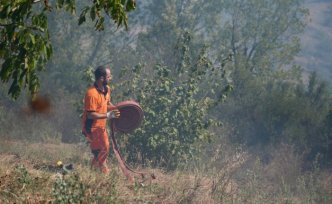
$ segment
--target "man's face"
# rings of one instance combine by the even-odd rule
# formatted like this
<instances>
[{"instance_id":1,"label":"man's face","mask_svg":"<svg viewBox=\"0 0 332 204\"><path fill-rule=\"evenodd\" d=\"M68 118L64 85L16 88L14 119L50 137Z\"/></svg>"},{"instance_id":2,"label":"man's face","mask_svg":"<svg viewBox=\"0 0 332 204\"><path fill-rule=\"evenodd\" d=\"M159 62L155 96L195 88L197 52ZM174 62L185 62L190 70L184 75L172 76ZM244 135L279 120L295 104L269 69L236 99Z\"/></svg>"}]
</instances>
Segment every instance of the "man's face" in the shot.
<instances>
[{"instance_id":1,"label":"man's face","mask_svg":"<svg viewBox=\"0 0 332 204\"><path fill-rule=\"evenodd\" d=\"M109 83L112 78L111 72L110 69L106 69L106 77L104 79L103 84L105 85L109 84Z\"/></svg>"}]
</instances>

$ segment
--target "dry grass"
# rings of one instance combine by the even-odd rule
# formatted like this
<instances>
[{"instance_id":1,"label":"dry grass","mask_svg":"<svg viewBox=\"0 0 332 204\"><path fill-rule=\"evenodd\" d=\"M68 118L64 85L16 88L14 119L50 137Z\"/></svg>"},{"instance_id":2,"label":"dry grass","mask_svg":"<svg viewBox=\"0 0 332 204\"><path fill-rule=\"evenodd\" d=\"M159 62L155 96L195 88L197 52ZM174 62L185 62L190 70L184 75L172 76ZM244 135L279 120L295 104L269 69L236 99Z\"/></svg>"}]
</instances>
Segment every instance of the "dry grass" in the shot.
<instances>
[{"instance_id":1,"label":"dry grass","mask_svg":"<svg viewBox=\"0 0 332 204\"><path fill-rule=\"evenodd\" d=\"M171 172L166 172L160 169L146 168L142 171L153 173L156 178L143 180L137 179L137 183L131 184L127 181L117 165L116 161L112 161L112 172L108 175L103 175L89 168L90 155L88 147L82 144L72 145L60 143L50 144L23 143L3 140L0 144L0 203L329 203L331 199L331 184L325 180L320 180L323 175L330 181L332 176L327 172L321 174L311 173L301 175L299 168L299 158L286 146L280 148L284 153L278 155L267 165L262 165L258 159L250 159L249 154L241 153L217 159L223 164L214 169L211 164L204 168L194 168L187 170L178 170ZM57 160L61 160L65 163L74 163L74 171L63 176L55 164ZM288 168L290 174L286 173Z\"/></svg>"}]
</instances>

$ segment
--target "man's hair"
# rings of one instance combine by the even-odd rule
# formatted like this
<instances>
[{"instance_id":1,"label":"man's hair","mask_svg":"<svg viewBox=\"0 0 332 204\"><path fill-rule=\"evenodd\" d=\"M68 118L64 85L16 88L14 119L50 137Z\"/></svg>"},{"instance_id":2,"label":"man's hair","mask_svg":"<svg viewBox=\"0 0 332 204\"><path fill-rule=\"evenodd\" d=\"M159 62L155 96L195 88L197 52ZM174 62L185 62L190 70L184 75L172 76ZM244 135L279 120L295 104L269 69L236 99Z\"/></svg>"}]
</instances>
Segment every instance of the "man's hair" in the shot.
<instances>
[{"instance_id":1,"label":"man's hair","mask_svg":"<svg viewBox=\"0 0 332 204\"><path fill-rule=\"evenodd\" d=\"M102 66L98 66L94 72L95 78L97 81L100 77L104 76L105 78L106 74L106 69L108 69L108 67Z\"/></svg>"}]
</instances>

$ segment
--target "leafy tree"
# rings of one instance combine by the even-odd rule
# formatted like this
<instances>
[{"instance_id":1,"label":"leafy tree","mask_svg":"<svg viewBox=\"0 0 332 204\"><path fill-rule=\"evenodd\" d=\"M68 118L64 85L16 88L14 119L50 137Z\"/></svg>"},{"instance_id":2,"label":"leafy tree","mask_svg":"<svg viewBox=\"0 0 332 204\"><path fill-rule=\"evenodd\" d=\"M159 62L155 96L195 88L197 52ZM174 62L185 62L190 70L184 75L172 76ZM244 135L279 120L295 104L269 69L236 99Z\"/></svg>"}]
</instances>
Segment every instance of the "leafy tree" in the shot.
<instances>
[{"instance_id":1,"label":"leafy tree","mask_svg":"<svg viewBox=\"0 0 332 204\"><path fill-rule=\"evenodd\" d=\"M76 4L74 0L70 0L66 1L62 0L51 1L29 0L17 0L13 1L5 0L1 0L0 13L0 31L1 35L0 44L0 53L1 65L0 76L2 82L12 82L8 92L13 98L18 98L22 88L27 87L30 93L36 93L39 86L39 80L37 72L43 70L45 65L52 55L52 47L50 40L48 21L48 15L55 10L63 9L74 14L76 11ZM127 13L135 8L135 0L114 0L110 1L104 0L90 2L88 6L84 7L81 12L79 17L78 24L82 24L88 18L95 23L94 28L99 31L104 30L104 21L109 18L113 20L118 27L122 25L127 26Z\"/></svg>"},{"instance_id":2,"label":"leafy tree","mask_svg":"<svg viewBox=\"0 0 332 204\"><path fill-rule=\"evenodd\" d=\"M303 0L287 0L283 1L263 0L250 0L248 1L234 0L215 1L209 2L198 0L173 0L169 1L159 1L158 4L150 3L147 7L147 12L151 19L157 19L152 22L147 21L147 32L139 34L138 48L142 53L146 53L145 57L148 59L160 59L167 63L172 63L173 48L182 31L186 30L198 37L196 43L205 43L211 46L211 54L217 56L221 53L233 53L235 66L244 66L256 73L262 70L279 68L291 62L293 57L299 50L299 39L295 36L303 31L308 10L303 8Z\"/></svg>"},{"instance_id":3,"label":"leafy tree","mask_svg":"<svg viewBox=\"0 0 332 204\"><path fill-rule=\"evenodd\" d=\"M295 55L299 52L299 40L297 35L303 31L308 11L302 7L303 1L299 0L271 1L272 0L252 0L248 1L227 1L224 8L226 15L230 19L225 21L223 32L219 33L225 37L219 43L230 49L235 57L235 63L239 64L243 63L249 69L255 73L259 73L263 70L277 69L290 63Z\"/></svg>"},{"instance_id":4,"label":"leafy tree","mask_svg":"<svg viewBox=\"0 0 332 204\"><path fill-rule=\"evenodd\" d=\"M208 2L200 0L172 0L166 1L162 0L157 3L151 2L144 7L148 17L143 26L147 28L147 32L141 32L138 37L137 45L137 49L144 59L148 59L147 61L152 63L158 62L162 62L171 66L173 66L176 61L174 58L174 48L176 45L178 40L183 32L186 31L190 32L199 37L199 33L208 32L208 28L212 26L217 26L210 23L206 23L201 19L205 16L215 15L217 13L211 13L209 11L198 8L207 8L205 6L215 4L212 2ZM199 44L195 47L198 49L206 42L200 42L199 40L195 40L192 44Z\"/></svg>"}]
</instances>

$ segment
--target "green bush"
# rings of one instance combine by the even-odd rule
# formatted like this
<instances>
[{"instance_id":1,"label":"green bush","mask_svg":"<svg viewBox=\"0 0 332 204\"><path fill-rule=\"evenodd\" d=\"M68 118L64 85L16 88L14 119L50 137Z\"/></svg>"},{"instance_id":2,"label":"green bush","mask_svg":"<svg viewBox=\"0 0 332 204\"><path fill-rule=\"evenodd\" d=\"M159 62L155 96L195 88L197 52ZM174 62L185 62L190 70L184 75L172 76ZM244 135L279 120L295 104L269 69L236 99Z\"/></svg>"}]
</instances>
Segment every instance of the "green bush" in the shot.
<instances>
[{"instance_id":1,"label":"green bush","mask_svg":"<svg viewBox=\"0 0 332 204\"><path fill-rule=\"evenodd\" d=\"M136 160L138 159L144 162L150 161L155 164L158 163L171 168L175 166L182 161L186 161L197 155L203 144L211 140L213 133L209 127L220 125L220 122L211 117L210 112L213 108L225 99L226 95L232 88L227 79L225 73L226 73L224 64L226 60L220 62L221 66L215 66L207 56L206 49L203 48L201 52L195 55L190 52L190 41L191 37L188 33L184 33L177 47L179 52L176 56L178 60L178 66L174 67L158 64L150 70L145 66L140 64L130 69L124 69L120 77L123 83L118 85L119 94L112 97L118 100L132 98L138 101L141 105L144 111L144 123L134 134L130 135L127 139L126 149L129 150L129 160Z\"/></svg>"}]
</instances>

